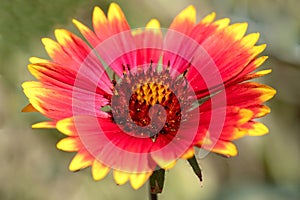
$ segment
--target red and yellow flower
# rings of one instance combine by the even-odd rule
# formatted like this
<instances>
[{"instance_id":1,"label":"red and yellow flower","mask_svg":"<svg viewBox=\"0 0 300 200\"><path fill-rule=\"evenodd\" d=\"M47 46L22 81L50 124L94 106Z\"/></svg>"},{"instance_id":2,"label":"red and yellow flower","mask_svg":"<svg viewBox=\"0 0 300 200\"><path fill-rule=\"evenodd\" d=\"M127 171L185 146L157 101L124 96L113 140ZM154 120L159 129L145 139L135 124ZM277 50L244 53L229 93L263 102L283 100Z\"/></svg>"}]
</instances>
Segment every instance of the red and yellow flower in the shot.
<instances>
[{"instance_id":1,"label":"red and yellow flower","mask_svg":"<svg viewBox=\"0 0 300 200\"><path fill-rule=\"evenodd\" d=\"M93 178L98 181L105 177L112 168L115 182L120 185L129 181L134 189L141 187L157 169L171 169L179 158L188 159L192 165L195 153L194 146L229 157L237 155L237 150L232 141L245 136L259 136L268 133L267 127L254 119L267 115L271 110L264 103L275 95L275 90L266 85L247 81L268 74L272 70L255 71L268 57L259 55L267 45L256 45L259 38L258 32L246 35L247 23L230 24L229 18L215 20L215 12L209 15L196 24L196 12L194 6L189 6L176 16L164 36L158 20L153 19L142 29L131 30L118 4L112 3L106 16L99 7L95 7L93 15L93 31L78 21L73 22L87 41L64 29L55 30L56 41L49 38L41 39L51 60L30 57L29 71L38 80L25 82L22 86L30 104L23 109L24 112L38 111L50 120L34 124L32 128L55 128L67 136L57 143L57 148L69 152L77 152L68 169L75 171L91 166Z\"/></svg>"}]
</instances>

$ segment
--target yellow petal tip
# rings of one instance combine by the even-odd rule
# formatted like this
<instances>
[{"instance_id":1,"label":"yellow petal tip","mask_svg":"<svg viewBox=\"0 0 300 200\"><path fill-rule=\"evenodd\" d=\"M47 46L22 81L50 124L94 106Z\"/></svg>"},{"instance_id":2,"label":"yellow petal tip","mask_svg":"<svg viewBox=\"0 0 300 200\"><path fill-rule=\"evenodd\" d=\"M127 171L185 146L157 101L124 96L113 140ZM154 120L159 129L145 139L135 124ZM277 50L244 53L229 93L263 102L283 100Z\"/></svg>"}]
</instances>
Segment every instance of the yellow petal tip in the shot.
<instances>
[{"instance_id":1,"label":"yellow petal tip","mask_svg":"<svg viewBox=\"0 0 300 200\"><path fill-rule=\"evenodd\" d=\"M212 23L216 16L216 14L217 13L213 12L203 18L201 21L202 24L207 24Z\"/></svg>"},{"instance_id":2,"label":"yellow petal tip","mask_svg":"<svg viewBox=\"0 0 300 200\"><path fill-rule=\"evenodd\" d=\"M94 180L97 181L101 180L102 179L109 173L110 170L111 169L100 162L96 160L95 160L92 166L92 175Z\"/></svg>"},{"instance_id":3,"label":"yellow petal tip","mask_svg":"<svg viewBox=\"0 0 300 200\"><path fill-rule=\"evenodd\" d=\"M194 6L192 5L191 5L187 7L182 11L181 11L177 17L177 19L184 21L187 20L193 23L197 22L196 21L196 10Z\"/></svg>"},{"instance_id":4,"label":"yellow petal tip","mask_svg":"<svg viewBox=\"0 0 300 200\"><path fill-rule=\"evenodd\" d=\"M154 28L152 29L156 28L158 28L156 29L160 28L160 22L156 19L152 19L147 23L146 28Z\"/></svg>"},{"instance_id":5,"label":"yellow petal tip","mask_svg":"<svg viewBox=\"0 0 300 200\"><path fill-rule=\"evenodd\" d=\"M33 130L34 129L39 128L55 128L55 122L50 121L46 121L44 122L40 122L32 125Z\"/></svg>"},{"instance_id":6,"label":"yellow petal tip","mask_svg":"<svg viewBox=\"0 0 300 200\"><path fill-rule=\"evenodd\" d=\"M262 45L254 46L252 49L254 55L258 55L264 51L266 49L267 45L265 44L260 44Z\"/></svg>"},{"instance_id":7,"label":"yellow petal tip","mask_svg":"<svg viewBox=\"0 0 300 200\"><path fill-rule=\"evenodd\" d=\"M72 152L73 152L81 150L78 148L78 140L76 138L72 137L67 137L62 139L56 144L56 148L63 151Z\"/></svg>"},{"instance_id":8,"label":"yellow petal tip","mask_svg":"<svg viewBox=\"0 0 300 200\"><path fill-rule=\"evenodd\" d=\"M116 183L116 184L121 185L125 184L129 179L130 178L130 174L126 173L127 172L123 172L116 170L113 171L113 176Z\"/></svg>"},{"instance_id":9,"label":"yellow petal tip","mask_svg":"<svg viewBox=\"0 0 300 200\"><path fill-rule=\"evenodd\" d=\"M74 130L74 122L73 118L67 118L63 119L57 122L56 127L57 130L64 134L68 136L72 136L77 135L76 130L75 128Z\"/></svg>"},{"instance_id":10,"label":"yellow petal tip","mask_svg":"<svg viewBox=\"0 0 300 200\"><path fill-rule=\"evenodd\" d=\"M214 26L215 24L217 26L219 30L224 28L228 26L230 22L230 19L228 18L222 18L224 19L220 19L214 22Z\"/></svg>"},{"instance_id":11,"label":"yellow petal tip","mask_svg":"<svg viewBox=\"0 0 300 200\"><path fill-rule=\"evenodd\" d=\"M114 3L111 3L108 9L108 18L110 21L114 19L118 20L119 21L123 21L123 20L125 17L122 11L122 10L119 5L113 2Z\"/></svg>"},{"instance_id":12,"label":"yellow petal tip","mask_svg":"<svg viewBox=\"0 0 300 200\"><path fill-rule=\"evenodd\" d=\"M251 136L261 136L265 135L269 133L269 131L268 127L267 127L263 124L259 122L254 122L256 123L252 125L252 129L248 130L248 135Z\"/></svg>"},{"instance_id":13,"label":"yellow petal tip","mask_svg":"<svg viewBox=\"0 0 300 200\"><path fill-rule=\"evenodd\" d=\"M47 46L51 41L52 43L52 39L48 38L41 38L41 40L44 46Z\"/></svg>"},{"instance_id":14,"label":"yellow petal tip","mask_svg":"<svg viewBox=\"0 0 300 200\"><path fill-rule=\"evenodd\" d=\"M152 174L152 172L146 172L148 173L143 173L131 174L130 177L130 183L133 189L137 190L138 189L142 186L144 185L144 184L149 178Z\"/></svg>"},{"instance_id":15,"label":"yellow petal tip","mask_svg":"<svg viewBox=\"0 0 300 200\"><path fill-rule=\"evenodd\" d=\"M70 164L69 165L69 170L72 171L77 171L81 169L83 169L91 165L91 160L86 159L84 155L79 152L73 157L73 158Z\"/></svg>"},{"instance_id":16,"label":"yellow petal tip","mask_svg":"<svg viewBox=\"0 0 300 200\"><path fill-rule=\"evenodd\" d=\"M48 63L51 61L44 59L43 59L36 57L31 57L30 56L29 61L31 64L38 63Z\"/></svg>"},{"instance_id":17,"label":"yellow petal tip","mask_svg":"<svg viewBox=\"0 0 300 200\"><path fill-rule=\"evenodd\" d=\"M78 20L74 19L72 19L72 23L76 26L82 25L81 24Z\"/></svg>"}]
</instances>

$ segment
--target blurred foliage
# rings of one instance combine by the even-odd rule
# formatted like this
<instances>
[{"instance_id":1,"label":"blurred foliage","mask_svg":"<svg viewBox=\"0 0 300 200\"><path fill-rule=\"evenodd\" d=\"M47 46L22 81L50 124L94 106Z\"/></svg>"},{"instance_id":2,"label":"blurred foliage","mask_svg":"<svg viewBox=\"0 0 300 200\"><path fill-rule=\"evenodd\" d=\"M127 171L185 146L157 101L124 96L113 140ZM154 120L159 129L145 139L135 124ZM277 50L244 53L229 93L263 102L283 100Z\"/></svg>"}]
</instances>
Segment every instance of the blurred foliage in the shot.
<instances>
[{"instance_id":1,"label":"blurred foliage","mask_svg":"<svg viewBox=\"0 0 300 200\"><path fill-rule=\"evenodd\" d=\"M187 5L194 4L198 12L198 19L211 12L216 10L218 18L230 17L233 22L244 21L249 22L249 32L260 32L262 36L260 42L269 44L266 53L270 56L269 60L264 64L264 68L273 68L273 74L261 80L277 88L278 94L269 104L272 108L272 114L263 119L270 129L270 134L264 137L243 139L237 142L239 149L239 156L229 159L222 158L212 154L200 161L204 172L204 188L200 188L198 181L186 163L181 161L167 175L165 189L162 195L161 199L264 199L300 199L300 147L299 143L300 97L300 0L189 0L182 1L164 0L134 0L126 1L116 0L124 11L132 27L140 27L153 17L159 18L163 27L168 27L173 17ZM0 169L0 199L7 200L57 200L68 199L72 200L83 199L147 199L147 185L138 191L133 191L128 184L120 187L115 186L111 174L103 181L95 183L90 176L89 170L75 174L68 172L67 167L72 155L56 150L54 144L61 136L57 131L41 130L30 130L30 124L41 120L41 116L37 114L21 114L20 110L27 104L27 99L22 93L20 86L22 82L32 79L27 70L28 58L32 56L47 57L39 38L52 37L54 28L66 28L78 33L71 24L71 19L76 18L90 26L91 16L94 5L100 5L106 12L110 0L9 0L0 0L0 153L1 162Z\"/></svg>"}]
</instances>

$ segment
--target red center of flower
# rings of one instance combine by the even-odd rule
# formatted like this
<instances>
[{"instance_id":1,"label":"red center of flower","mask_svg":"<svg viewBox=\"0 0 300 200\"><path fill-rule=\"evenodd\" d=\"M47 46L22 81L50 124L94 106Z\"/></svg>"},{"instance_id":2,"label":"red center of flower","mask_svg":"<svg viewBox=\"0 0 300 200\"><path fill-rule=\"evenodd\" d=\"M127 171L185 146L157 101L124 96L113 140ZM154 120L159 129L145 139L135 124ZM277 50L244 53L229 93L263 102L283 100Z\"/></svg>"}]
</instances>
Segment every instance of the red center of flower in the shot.
<instances>
[{"instance_id":1,"label":"red center of flower","mask_svg":"<svg viewBox=\"0 0 300 200\"><path fill-rule=\"evenodd\" d=\"M187 84L185 78L182 76L174 78L171 77L168 70L157 71L150 68L149 70L133 73L129 70L128 76L125 70L124 72L124 76L119 83L115 85L114 92L112 99L112 112L114 120L124 131L138 137L150 137L154 142L159 135L160 134L168 134L171 136L175 136L180 126L182 118L185 113L186 108L191 105L187 98L188 94L186 88Z\"/></svg>"}]
</instances>

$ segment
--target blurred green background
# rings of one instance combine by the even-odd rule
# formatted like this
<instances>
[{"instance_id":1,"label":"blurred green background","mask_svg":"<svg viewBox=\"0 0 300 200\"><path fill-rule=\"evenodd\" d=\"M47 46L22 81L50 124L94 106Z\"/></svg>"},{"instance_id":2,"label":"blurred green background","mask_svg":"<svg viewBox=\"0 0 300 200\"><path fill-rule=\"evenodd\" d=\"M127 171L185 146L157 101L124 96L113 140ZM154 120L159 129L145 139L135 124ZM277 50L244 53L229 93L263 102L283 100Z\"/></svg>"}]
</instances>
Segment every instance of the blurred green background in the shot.
<instances>
[{"instance_id":1,"label":"blurred green background","mask_svg":"<svg viewBox=\"0 0 300 200\"><path fill-rule=\"evenodd\" d=\"M189 4L194 4L197 9L198 19L211 12L216 10L218 18L229 17L235 22L249 21L249 32L261 32L261 43L267 43L268 47L264 54L271 56L263 67L273 69L273 73L260 81L270 84L278 90L276 97L268 103L272 108L272 113L262 120L270 129L270 134L263 137L244 138L236 142L239 149L239 156L228 159L212 154L200 161L204 174L204 185L202 189L187 162L181 161L170 171L166 173L166 179L164 191L160 196L161 200L174 199L203 200L212 199L229 200L300 199L300 88L300 0L197 0L151 0L132 0L124 1L116 0L124 11L131 26L140 27L153 17L158 18L161 22L163 27L168 27L175 15ZM31 130L30 125L41 120L41 115L20 113L21 108L27 104L27 100L21 89L21 82L34 79L27 70L28 59L31 55L48 58L39 39L43 37L52 37L55 28L65 28L77 32L71 22L72 17L91 25L91 15L94 5L100 5L106 12L110 0L101 0L0 0L0 159L0 200L79 200L148 199L146 186L135 192L128 184L121 186L116 186L110 173L103 181L94 182L91 177L89 168L76 174L69 172L67 166L73 154L58 151L55 147L56 141L63 136L55 130Z\"/></svg>"}]
</instances>

